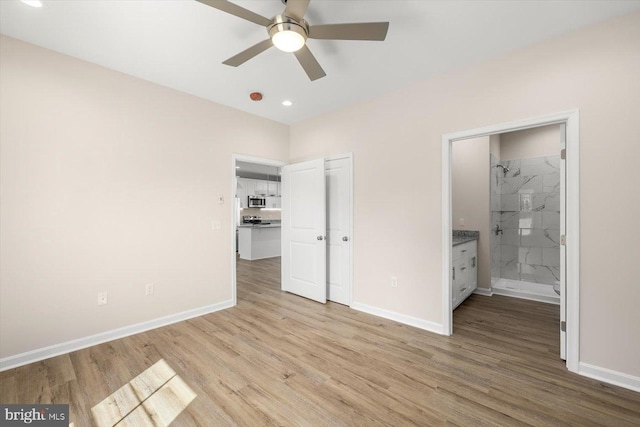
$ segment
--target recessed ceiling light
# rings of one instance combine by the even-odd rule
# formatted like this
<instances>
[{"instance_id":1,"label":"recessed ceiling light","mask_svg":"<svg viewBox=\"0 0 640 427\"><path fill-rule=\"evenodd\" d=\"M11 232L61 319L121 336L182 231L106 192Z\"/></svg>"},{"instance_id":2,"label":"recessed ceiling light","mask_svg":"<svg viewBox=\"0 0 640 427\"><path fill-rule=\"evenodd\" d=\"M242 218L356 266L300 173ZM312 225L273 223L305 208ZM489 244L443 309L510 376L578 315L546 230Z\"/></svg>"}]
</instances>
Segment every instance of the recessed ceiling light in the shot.
<instances>
[{"instance_id":1,"label":"recessed ceiling light","mask_svg":"<svg viewBox=\"0 0 640 427\"><path fill-rule=\"evenodd\" d=\"M42 2L39 0L20 0L24 3L30 6L34 7L39 8L43 6Z\"/></svg>"},{"instance_id":2,"label":"recessed ceiling light","mask_svg":"<svg viewBox=\"0 0 640 427\"><path fill-rule=\"evenodd\" d=\"M289 100L286 100L282 102L282 105L285 106L292 106L293 104L293 102Z\"/></svg>"}]
</instances>

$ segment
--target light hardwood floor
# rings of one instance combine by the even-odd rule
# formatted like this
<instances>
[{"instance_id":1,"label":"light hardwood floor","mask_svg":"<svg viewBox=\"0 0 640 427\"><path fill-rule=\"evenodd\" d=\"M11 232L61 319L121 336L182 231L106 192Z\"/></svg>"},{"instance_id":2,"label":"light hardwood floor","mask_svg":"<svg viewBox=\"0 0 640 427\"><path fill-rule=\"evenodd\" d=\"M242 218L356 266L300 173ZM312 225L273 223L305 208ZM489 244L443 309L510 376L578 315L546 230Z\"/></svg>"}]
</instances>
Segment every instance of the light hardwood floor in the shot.
<instances>
[{"instance_id":1,"label":"light hardwood floor","mask_svg":"<svg viewBox=\"0 0 640 427\"><path fill-rule=\"evenodd\" d=\"M323 305L279 291L279 258L252 262L238 260L238 303L237 307L0 373L1 403L69 403L74 427L94 425L142 426L147 425L199 426L238 425L295 425L424 426L450 425L469 426L567 425L640 426L640 394L569 373L558 356L558 306L501 297L470 296L454 313L454 336L445 337L352 310L335 302Z\"/></svg>"}]
</instances>

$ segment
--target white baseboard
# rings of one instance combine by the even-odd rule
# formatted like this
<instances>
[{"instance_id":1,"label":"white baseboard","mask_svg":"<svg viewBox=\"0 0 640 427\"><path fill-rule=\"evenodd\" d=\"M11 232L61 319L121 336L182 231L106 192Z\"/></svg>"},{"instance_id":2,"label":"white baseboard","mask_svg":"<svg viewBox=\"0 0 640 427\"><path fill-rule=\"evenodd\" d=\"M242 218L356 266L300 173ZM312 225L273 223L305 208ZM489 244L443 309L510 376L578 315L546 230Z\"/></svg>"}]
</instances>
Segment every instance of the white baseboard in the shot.
<instances>
[{"instance_id":1,"label":"white baseboard","mask_svg":"<svg viewBox=\"0 0 640 427\"><path fill-rule=\"evenodd\" d=\"M110 341L139 333L185 320L229 308L233 306L233 300L228 300L215 304L201 307L170 315L104 332L81 338L18 354L0 359L0 372L6 370L60 355Z\"/></svg>"},{"instance_id":2,"label":"white baseboard","mask_svg":"<svg viewBox=\"0 0 640 427\"><path fill-rule=\"evenodd\" d=\"M490 289L480 288L476 288L473 293L478 295L487 296L491 296L493 295L493 291Z\"/></svg>"},{"instance_id":3,"label":"white baseboard","mask_svg":"<svg viewBox=\"0 0 640 427\"><path fill-rule=\"evenodd\" d=\"M438 323L428 321L414 317L387 310L361 303L353 302L350 307L353 309L384 318L432 332L442 335L444 335L443 325Z\"/></svg>"},{"instance_id":4,"label":"white baseboard","mask_svg":"<svg viewBox=\"0 0 640 427\"><path fill-rule=\"evenodd\" d=\"M633 391L640 392L640 377L635 376L592 365L582 362L579 363L578 373L584 376L618 386L629 389Z\"/></svg>"}]
</instances>

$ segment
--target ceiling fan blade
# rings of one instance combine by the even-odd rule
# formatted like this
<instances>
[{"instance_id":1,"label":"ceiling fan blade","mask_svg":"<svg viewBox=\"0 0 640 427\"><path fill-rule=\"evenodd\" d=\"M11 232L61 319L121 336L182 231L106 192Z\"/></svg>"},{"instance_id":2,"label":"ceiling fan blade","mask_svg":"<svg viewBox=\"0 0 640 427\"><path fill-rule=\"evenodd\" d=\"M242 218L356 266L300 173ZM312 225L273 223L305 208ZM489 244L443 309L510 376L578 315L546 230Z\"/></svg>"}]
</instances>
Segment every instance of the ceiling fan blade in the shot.
<instances>
[{"instance_id":1,"label":"ceiling fan blade","mask_svg":"<svg viewBox=\"0 0 640 427\"><path fill-rule=\"evenodd\" d=\"M206 5L233 15L257 24L266 27L272 24L272 20L269 19L242 7L225 0L195 0Z\"/></svg>"},{"instance_id":2,"label":"ceiling fan blade","mask_svg":"<svg viewBox=\"0 0 640 427\"><path fill-rule=\"evenodd\" d=\"M271 39L266 39L230 58L223 62L223 64L231 66L236 67L242 64L256 56L269 48L273 46Z\"/></svg>"},{"instance_id":3,"label":"ceiling fan blade","mask_svg":"<svg viewBox=\"0 0 640 427\"><path fill-rule=\"evenodd\" d=\"M310 0L288 0L286 4L285 10L283 14L298 21L303 19L309 5Z\"/></svg>"},{"instance_id":4,"label":"ceiling fan blade","mask_svg":"<svg viewBox=\"0 0 640 427\"><path fill-rule=\"evenodd\" d=\"M309 31L309 38L320 39L349 40L364 40L381 41L385 40L390 22L377 22L375 23L354 23L338 24L316 25L310 26Z\"/></svg>"},{"instance_id":5,"label":"ceiling fan blade","mask_svg":"<svg viewBox=\"0 0 640 427\"><path fill-rule=\"evenodd\" d=\"M298 61L305 71L311 81L313 81L326 76L326 74L311 52L305 44L303 47L294 53Z\"/></svg>"}]
</instances>

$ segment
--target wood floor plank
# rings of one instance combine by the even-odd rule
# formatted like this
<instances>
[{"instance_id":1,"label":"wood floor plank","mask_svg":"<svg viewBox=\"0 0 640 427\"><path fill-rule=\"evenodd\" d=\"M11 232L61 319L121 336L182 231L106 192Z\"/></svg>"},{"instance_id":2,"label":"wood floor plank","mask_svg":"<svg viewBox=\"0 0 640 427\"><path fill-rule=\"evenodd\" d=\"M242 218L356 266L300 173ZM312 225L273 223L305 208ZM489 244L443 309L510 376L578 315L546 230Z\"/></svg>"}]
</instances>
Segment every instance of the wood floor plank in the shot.
<instances>
[{"instance_id":1,"label":"wood floor plank","mask_svg":"<svg viewBox=\"0 0 640 427\"><path fill-rule=\"evenodd\" d=\"M0 373L0 402L5 403L70 403L70 417L76 427L96 425L143 426L149 425L200 426L236 425L243 426L301 425L364 426L520 426L561 426L565 425L640 426L640 394L570 373L559 358L558 306L498 296L488 297L473 295L454 312L454 334L447 338L329 302L326 306L279 290L280 259L276 258L250 262L238 259L236 307Z\"/></svg>"}]
</instances>

